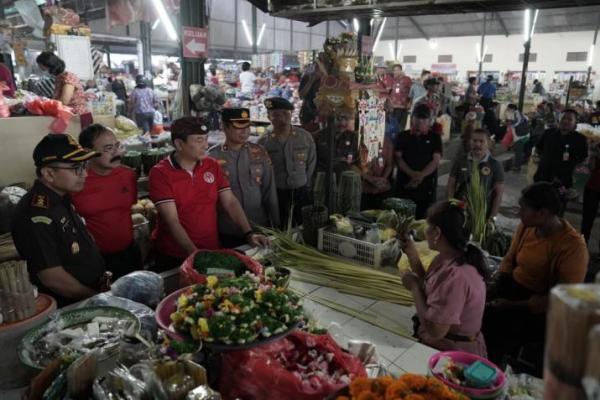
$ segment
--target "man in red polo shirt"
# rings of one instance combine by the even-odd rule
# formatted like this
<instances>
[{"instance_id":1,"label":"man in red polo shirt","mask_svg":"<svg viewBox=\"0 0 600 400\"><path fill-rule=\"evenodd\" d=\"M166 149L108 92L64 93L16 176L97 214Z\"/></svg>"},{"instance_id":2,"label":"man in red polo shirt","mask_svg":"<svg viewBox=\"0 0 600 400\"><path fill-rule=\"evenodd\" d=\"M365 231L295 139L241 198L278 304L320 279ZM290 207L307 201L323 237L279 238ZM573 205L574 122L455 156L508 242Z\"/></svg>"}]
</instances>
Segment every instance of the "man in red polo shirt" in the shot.
<instances>
[{"instance_id":1,"label":"man in red polo shirt","mask_svg":"<svg viewBox=\"0 0 600 400\"><path fill-rule=\"evenodd\" d=\"M157 208L158 214L158 224L153 236L157 253L155 270L162 271L177 267L192 253L198 249L220 249L217 224L217 205L228 214L231 220L239 227L240 233L253 246L263 246L268 244L268 238L253 231L239 202L231 190L228 181L216 160L207 156L208 144L207 139L208 129L207 124L202 118L186 117L175 120L171 126L171 138L176 151L151 169L149 176L150 195Z\"/></svg>"},{"instance_id":2,"label":"man in red polo shirt","mask_svg":"<svg viewBox=\"0 0 600 400\"><path fill-rule=\"evenodd\" d=\"M136 270L142 269L141 255L134 241L131 214L131 207L137 200L137 185L135 172L131 169L120 164L120 144L112 131L101 124L92 124L82 131L79 136L79 143L83 147L92 149L102 155L90 161L87 179L83 190L72 195L72 201L79 214L83 217L89 230L96 242L105 261L108 270L112 271L114 279Z\"/></svg>"}]
</instances>

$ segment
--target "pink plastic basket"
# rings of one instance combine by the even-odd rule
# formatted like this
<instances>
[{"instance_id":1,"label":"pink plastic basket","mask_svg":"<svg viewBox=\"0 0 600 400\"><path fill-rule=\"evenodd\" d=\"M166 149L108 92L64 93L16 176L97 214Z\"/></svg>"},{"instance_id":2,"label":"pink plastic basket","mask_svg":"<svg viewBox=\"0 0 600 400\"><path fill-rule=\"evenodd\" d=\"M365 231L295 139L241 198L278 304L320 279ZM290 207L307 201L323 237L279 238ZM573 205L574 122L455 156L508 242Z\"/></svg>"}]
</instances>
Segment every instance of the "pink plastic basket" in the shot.
<instances>
[{"instance_id":1,"label":"pink plastic basket","mask_svg":"<svg viewBox=\"0 0 600 400\"><path fill-rule=\"evenodd\" d=\"M447 352L442 352L434 354L429 360L428 365L429 373L434 376L453 389L474 399L494 399L501 395L506 385L506 378L503 372L495 365L486 359L474 354L458 351L451 351ZM433 370L439 360L444 357L448 357L458 364L469 365L477 361L480 361L496 369L497 371L497 377L495 382L492 387L483 389L472 388L458 385L445 379L442 375L433 373Z\"/></svg>"}]
</instances>

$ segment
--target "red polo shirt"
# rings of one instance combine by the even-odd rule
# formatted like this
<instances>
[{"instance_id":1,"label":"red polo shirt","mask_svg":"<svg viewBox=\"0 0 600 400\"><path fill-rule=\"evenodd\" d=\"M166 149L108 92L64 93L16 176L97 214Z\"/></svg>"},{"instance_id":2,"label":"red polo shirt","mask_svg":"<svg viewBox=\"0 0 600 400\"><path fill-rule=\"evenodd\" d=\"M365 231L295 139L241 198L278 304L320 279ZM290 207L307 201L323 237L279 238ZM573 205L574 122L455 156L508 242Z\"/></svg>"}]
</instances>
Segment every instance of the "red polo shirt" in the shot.
<instances>
[{"instance_id":1,"label":"red polo shirt","mask_svg":"<svg viewBox=\"0 0 600 400\"><path fill-rule=\"evenodd\" d=\"M150 197L156 205L167 202L174 202L176 207L180 223L187 233L192 242L200 249L216 249L220 248L218 236L217 215L218 194L225 190L230 190L229 183L216 160L208 157L197 163L193 173L182 168L172 154L152 168L149 175ZM157 226L153 234L157 249L162 253L172 257L181 258L187 257L186 252L177 243L168 230L166 225L159 216Z\"/></svg>"},{"instance_id":2,"label":"red polo shirt","mask_svg":"<svg viewBox=\"0 0 600 400\"><path fill-rule=\"evenodd\" d=\"M112 170L110 174L105 176L99 175L91 169L88 172L84 188L81 192L72 195L72 201L78 212L85 219L88 230L95 240L102 254L116 253L125 249L133 243L133 226L131 216L131 207L137 200L137 181L135 172L127 167L119 167Z\"/></svg>"}]
</instances>

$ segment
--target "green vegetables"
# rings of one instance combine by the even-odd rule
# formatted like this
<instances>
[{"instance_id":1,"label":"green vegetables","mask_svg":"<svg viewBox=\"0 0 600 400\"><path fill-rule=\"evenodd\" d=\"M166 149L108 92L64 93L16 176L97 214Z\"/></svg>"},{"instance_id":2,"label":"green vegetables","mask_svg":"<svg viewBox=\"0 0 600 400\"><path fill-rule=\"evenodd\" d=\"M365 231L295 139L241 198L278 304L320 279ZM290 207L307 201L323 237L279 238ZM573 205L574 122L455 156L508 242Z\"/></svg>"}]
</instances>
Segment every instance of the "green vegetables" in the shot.
<instances>
[{"instance_id":1,"label":"green vegetables","mask_svg":"<svg viewBox=\"0 0 600 400\"><path fill-rule=\"evenodd\" d=\"M245 266L239 259L232 255L212 252L202 251L195 254L193 265L195 270L204 275L229 276L229 277L240 276L245 270Z\"/></svg>"},{"instance_id":2,"label":"green vegetables","mask_svg":"<svg viewBox=\"0 0 600 400\"><path fill-rule=\"evenodd\" d=\"M484 241L486 237L487 221L487 210L486 193L484 185L481 184L481 177L479 171L479 165L477 160L473 161L470 183L467 187L467 223L473 236L473 240L481 245Z\"/></svg>"}]
</instances>

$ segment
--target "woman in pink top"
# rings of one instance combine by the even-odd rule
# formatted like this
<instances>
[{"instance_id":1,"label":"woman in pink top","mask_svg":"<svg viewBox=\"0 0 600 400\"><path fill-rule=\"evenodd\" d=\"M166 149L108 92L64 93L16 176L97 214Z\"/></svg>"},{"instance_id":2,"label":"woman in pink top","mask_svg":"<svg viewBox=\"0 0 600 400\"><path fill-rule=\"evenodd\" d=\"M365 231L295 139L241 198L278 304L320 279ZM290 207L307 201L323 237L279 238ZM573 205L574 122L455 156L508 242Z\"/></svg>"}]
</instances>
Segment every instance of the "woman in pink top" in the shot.
<instances>
[{"instance_id":1,"label":"woman in pink top","mask_svg":"<svg viewBox=\"0 0 600 400\"><path fill-rule=\"evenodd\" d=\"M71 108L74 114L81 115L89 112L85 96L83 87L79 78L74 74L65 70L65 62L52 52L43 52L37 57L36 62L41 70L47 72L56 77L54 98L60 101L65 105Z\"/></svg>"},{"instance_id":2,"label":"woman in pink top","mask_svg":"<svg viewBox=\"0 0 600 400\"><path fill-rule=\"evenodd\" d=\"M413 241L409 238L402 242L404 250L407 255L412 271L405 274L402 279L406 288L412 292L417 310L416 335L422 343L443 351L458 350L473 353L483 357L487 355L485 343L481 330L486 294L485 280L487 276L487 268L485 260L479 248L468 242L470 234L465 227L465 211L462 203L455 201L444 201L434 205L428 210L426 237L430 248L439 252L426 273L423 267Z\"/></svg>"}]
</instances>

